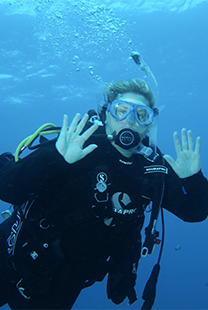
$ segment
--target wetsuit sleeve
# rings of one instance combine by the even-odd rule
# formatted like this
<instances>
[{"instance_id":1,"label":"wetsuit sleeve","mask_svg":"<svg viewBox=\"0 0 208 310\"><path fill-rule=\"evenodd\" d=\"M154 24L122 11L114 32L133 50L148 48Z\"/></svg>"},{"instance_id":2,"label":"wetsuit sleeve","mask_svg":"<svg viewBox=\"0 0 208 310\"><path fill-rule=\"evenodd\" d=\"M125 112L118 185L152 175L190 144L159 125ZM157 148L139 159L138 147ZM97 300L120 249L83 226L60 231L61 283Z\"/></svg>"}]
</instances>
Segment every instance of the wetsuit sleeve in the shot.
<instances>
[{"instance_id":1,"label":"wetsuit sleeve","mask_svg":"<svg viewBox=\"0 0 208 310\"><path fill-rule=\"evenodd\" d=\"M205 220L208 214L208 183L202 172L200 171L196 174L190 177L181 180L167 163L169 172L166 179L165 191L163 203L163 207L181 219L188 222L199 222Z\"/></svg>"},{"instance_id":2,"label":"wetsuit sleeve","mask_svg":"<svg viewBox=\"0 0 208 310\"><path fill-rule=\"evenodd\" d=\"M7 202L14 204L20 204L28 200L36 198L38 194L39 194L51 186L50 185L55 183L60 185L68 174L72 172L72 165L68 164L56 149L54 144L47 147L43 147L33 152L27 156L15 163L13 160L8 161L0 171L0 199Z\"/></svg>"}]
</instances>

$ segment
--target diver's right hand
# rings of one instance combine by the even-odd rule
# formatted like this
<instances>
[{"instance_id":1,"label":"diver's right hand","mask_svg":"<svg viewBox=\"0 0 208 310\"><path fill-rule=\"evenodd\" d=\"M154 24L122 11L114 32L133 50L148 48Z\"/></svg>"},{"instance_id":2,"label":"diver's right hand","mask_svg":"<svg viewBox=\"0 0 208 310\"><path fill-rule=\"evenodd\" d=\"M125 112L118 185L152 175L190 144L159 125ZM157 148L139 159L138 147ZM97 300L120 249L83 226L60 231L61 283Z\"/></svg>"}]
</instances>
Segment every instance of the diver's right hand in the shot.
<instances>
[{"instance_id":1,"label":"diver's right hand","mask_svg":"<svg viewBox=\"0 0 208 310\"><path fill-rule=\"evenodd\" d=\"M56 143L56 147L58 151L64 158L67 162L71 164L76 162L80 160L93 151L97 148L97 144L92 144L84 148L83 147L84 144L88 139L97 129L98 125L96 124L92 126L81 135L80 135L88 119L88 114L85 115L79 123L81 114L77 113L73 120L71 124L68 129L68 116L64 115L63 121L63 125L58 139Z\"/></svg>"}]
</instances>

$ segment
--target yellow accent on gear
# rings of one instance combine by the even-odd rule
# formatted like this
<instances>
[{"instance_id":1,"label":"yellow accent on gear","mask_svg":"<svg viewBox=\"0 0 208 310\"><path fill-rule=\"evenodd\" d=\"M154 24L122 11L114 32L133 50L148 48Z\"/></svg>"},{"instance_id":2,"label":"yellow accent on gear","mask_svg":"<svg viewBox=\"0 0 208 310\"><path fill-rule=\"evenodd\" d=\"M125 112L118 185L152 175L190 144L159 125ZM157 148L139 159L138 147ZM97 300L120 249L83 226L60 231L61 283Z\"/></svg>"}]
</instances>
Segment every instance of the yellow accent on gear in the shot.
<instances>
[{"instance_id":1,"label":"yellow accent on gear","mask_svg":"<svg viewBox=\"0 0 208 310\"><path fill-rule=\"evenodd\" d=\"M16 163L19 159L19 156L20 152L24 150L26 148L39 136L45 135L48 134L52 134L56 133L59 134L60 132L60 130L56 129L51 129L51 128L47 130L42 132L42 130L48 127L58 127L52 123L46 123L37 129L36 132L26 138L20 143L16 149L14 156L15 156L15 161Z\"/></svg>"}]
</instances>

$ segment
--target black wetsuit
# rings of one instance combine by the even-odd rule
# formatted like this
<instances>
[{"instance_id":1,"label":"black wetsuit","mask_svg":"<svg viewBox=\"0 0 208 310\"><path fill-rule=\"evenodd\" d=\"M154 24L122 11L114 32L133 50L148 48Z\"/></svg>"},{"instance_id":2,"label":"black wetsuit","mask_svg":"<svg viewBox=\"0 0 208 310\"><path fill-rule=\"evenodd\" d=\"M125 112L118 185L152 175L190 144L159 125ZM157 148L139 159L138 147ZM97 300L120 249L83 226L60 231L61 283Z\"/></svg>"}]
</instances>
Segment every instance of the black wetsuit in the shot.
<instances>
[{"instance_id":1,"label":"black wetsuit","mask_svg":"<svg viewBox=\"0 0 208 310\"><path fill-rule=\"evenodd\" d=\"M0 198L5 201L18 206L29 201L20 211L19 206L10 218L1 224L1 238L0 242L1 256L1 305L6 302L14 309L70 309L83 288L92 284L96 281L102 281L105 275L109 272L108 289L108 296L114 303L121 303L125 297L130 295L135 284L137 267L140 256L141 246L140 232L142 228L144 219L144 209L149 204L156 181L144 179L144 167L152 164L141 155L134 155L130 158L125 158L105 139L104 130L101 126L87 143L96 143L99 147L83 159L73 164L68 164L58 152L53 144L40 148L16 163L9 161L3 168L0 174ZM204 221L208 212L208 184L201 171L195 175L182 180L174 172L166 162L165 187L163 207L185 221L192 222ZM15 261L7 254L14 252L16 256ZM18 218L18 212L23 214L24 220ZM26 299L18 291L17 287L25 294Z\"/></svg>"}]
</instances>

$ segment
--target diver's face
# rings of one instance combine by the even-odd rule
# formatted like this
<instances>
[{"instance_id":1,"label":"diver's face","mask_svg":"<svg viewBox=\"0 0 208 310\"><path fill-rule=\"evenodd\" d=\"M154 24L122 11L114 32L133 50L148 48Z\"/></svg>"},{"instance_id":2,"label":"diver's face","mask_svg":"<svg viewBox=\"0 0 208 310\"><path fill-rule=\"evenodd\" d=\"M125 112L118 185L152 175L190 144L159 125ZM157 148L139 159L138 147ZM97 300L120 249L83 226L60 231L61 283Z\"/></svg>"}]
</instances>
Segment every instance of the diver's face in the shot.
<instances>
[{"instance_id":1,"label":"diver's face","mask_svg":"<svg viewBox=\"0 0 208 310\"><path fill-rule=\"evenodd\" d=\"M111 135L112 133L116 133L116 134L121 130L125 128L129 128L139 133L141 141L145 137L148 131L148 125L144 125L144 126L139 125L134 116L133 111L126 118L122 120L119 120L113 117L109 111L108 109L106 112L106 133L107 135ZM135 105L143 104L147 106L148 106L148 102L144 96L138 94L130 93L126 93L121 95L115 100L123 100L131 103Z\"/></svg>"}]
</instances>

